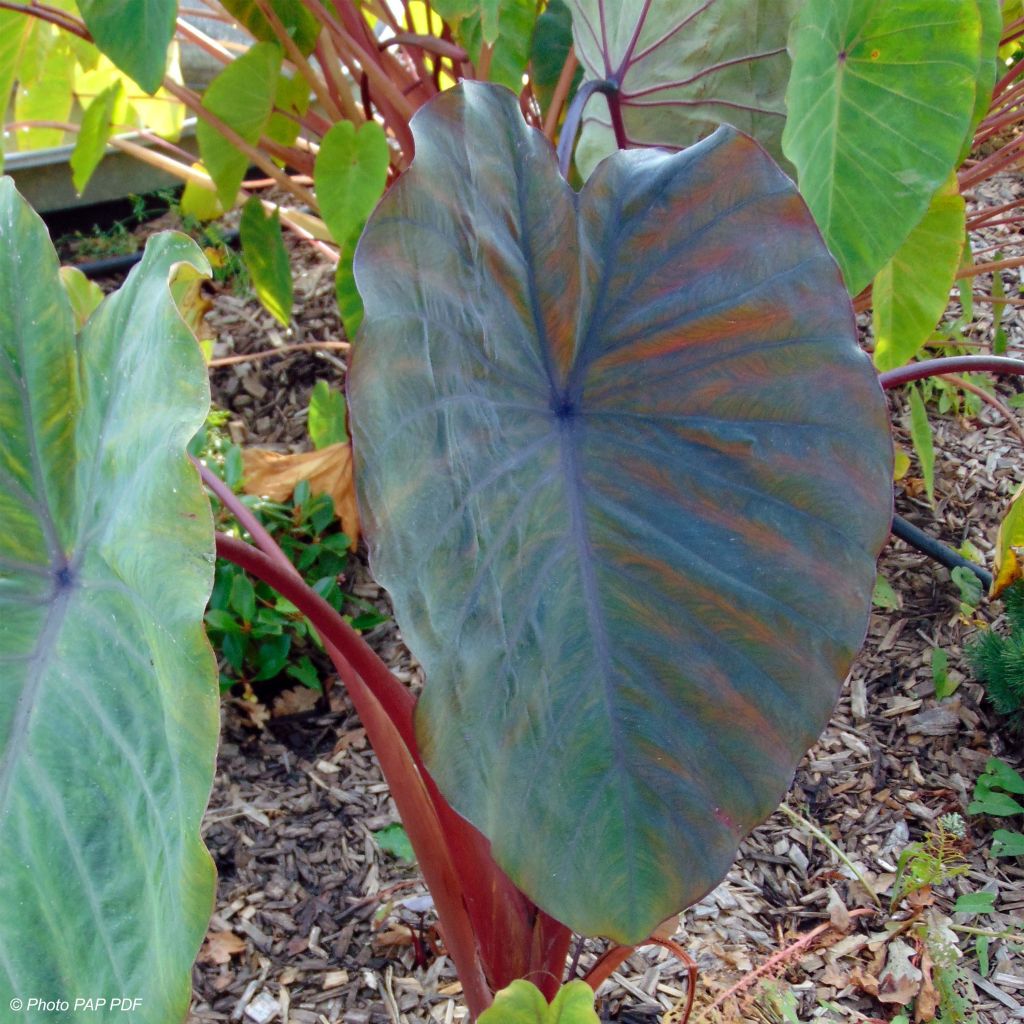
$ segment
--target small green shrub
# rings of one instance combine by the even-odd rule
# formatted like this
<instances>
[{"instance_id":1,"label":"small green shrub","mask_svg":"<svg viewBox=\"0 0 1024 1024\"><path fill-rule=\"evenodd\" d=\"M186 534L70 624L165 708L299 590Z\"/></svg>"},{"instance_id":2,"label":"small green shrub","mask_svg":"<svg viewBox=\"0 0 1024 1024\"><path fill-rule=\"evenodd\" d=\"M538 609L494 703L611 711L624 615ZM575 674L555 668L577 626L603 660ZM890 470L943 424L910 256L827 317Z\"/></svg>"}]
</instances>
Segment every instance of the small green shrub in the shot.
<instances>
[{"instance_id":1,"label":"small green shrub","mask_svg":"<svg viewBox=\"0 0 1024 1024\"><path fill-rule=\"evenodd\" d=\"M1024 731L1024 580L1011 585L1004 593L1005 609L1010 632L1004 636L994 630L985 631L967 647L966 654L978 679L985 684L987 694L997 712L1006 718L1014 731Z\"/></svg>"}]
</instances>

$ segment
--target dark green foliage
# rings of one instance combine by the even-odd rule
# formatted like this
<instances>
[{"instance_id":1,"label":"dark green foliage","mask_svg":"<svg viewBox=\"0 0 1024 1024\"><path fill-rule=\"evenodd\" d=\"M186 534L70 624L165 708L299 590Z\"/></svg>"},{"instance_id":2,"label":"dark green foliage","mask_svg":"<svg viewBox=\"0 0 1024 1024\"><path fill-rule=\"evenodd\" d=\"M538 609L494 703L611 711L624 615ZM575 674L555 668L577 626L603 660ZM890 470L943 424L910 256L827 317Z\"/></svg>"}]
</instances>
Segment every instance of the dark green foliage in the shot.
<instances>
[{"instance_id":1,"label":"dark green foliage","mask_svg":"<svg viewBox=\"0 0 1024 1024\"><path fill-rule=\"evenodd\" d=\"M290 686L294 680L310 688L320 690L322 675L331 671L319 637L304 615L265 583L252 581L240 567L220 558L206 616L207 633L218 657L221 690L265 682ZM387 620L372 603L343 591L342 586L349 563L349 538L342 532L329 495L311 495L308 482L301 481L291 499L282 503L249 496L242 498L314 590L359 631L369 630ZM228 442L222 427L227 415L215 410L189 449L236 491L241 485L241 450ZM216 529L241 536L241 528L229 511L214 503Z\"/></svg>"},{"instance_id":2,"label":"dark green foliage","mask_svg":"<svg viewBox=\"0 0 1024 1024\"><path fill-rule=\"evenodd\" d=\"M997 712L1007 718L1012 729L1024 733L1024 581L1017 581L1004 594L1006 616L1009 627L1009 635L1003 636L993 630L984 633L968 647L966 653L978 679L985 684L988 696Z\"/></svg>"}]
</instances>

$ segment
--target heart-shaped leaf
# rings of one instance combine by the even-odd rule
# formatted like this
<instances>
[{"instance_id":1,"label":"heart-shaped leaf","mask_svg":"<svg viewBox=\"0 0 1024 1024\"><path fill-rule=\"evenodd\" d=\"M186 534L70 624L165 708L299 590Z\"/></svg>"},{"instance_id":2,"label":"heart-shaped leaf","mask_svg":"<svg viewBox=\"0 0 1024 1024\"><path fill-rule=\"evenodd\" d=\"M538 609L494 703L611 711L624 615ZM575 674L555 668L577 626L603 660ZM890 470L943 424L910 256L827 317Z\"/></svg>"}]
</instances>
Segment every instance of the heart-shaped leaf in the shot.
<instances>
[{"instance_id":1,"label":"heart-shaped leaf","mask_svg":"<svg viewBox=\"0 0 1024 1024\"><path fill-rule=\"evenodd\" d=\"M203 105L214 115L236 132L246 143L255 144L267 125L272 112L282 60L282 51L274 43L257 43L244 54L225 67L212 81L203 96ZM198 119L196 130L201 156L216 185L218 198L225 209L233 207L249 158L217 129L202 119Z\"/></svg>"},{"instance_id":2,"label":"heart-shaped leaf","mask_svg":"<svg viewBox=\"0 0 1024 1024\"><path fill-rule=\"evenodd\" d=\"M777 158L781 158L780 141L785 119L784 99L790 68L786 45L790 22L803 0L622 0L571 0L576 48L588 78L609 79L618 84L625 131L630 144L678 149L692 144L726 122L757 138ZM587 177L598 161L617 148L606 103L598 97L588 103L583 132L576 153L577 167Z\"/></svg>"},{"instance_id":3,"label":"heart-shaped leaf","mask_svg":"<svg viewBox=\"0 0 1024 1024\"><path fill-rule=\"evenodd\" d=\"M315 166L315 183L322 216L335 241L341 246L361 227L384 191L389 163L389 150L385 134L379 125L371 121L358 128L352 122L342 121L332 126L322 140Z\"/></svg>"},{"instance_id":4,"label":"heart-shaped leaf","mask_svg":"<svg viewBox=\"0 0 1024 1024\"><path fill-rule=\"evenodd\" d=\"M800 188L841 268L851 294L859 293L892 256L922 218L933 196L953 170L971 122L981 58L981 20L977 3L956 0L807 0L794 28L791 44L793 67L787 98L788 116L783 138L784 152L798 170Z\"/></svg>"},{"instance_id":5,"label":"heart-shaped leaf","mask_svg":"<svg viewBox=\"0 0 1024 1024\"><path fill-rule=\"evenodd\" d=\"M56 1001L115 996L142 1001L130 1013L132 1021L159 1024L183 1020L190 1002L190 967L205 933L214 895L214 868L198 832L212 782L218 731L216 665L201 624L212 581L213 542L210 508L184 447L203 423L210 396L203 359L168 292L168 272L179 262L209 271L195 243L181 235L157 236L119 293L104 300L78 337L45 227L6 178L0 181L0 553L0 1004L35 997Z\"/></svg>"},{"instance_id":6,"label":"heart-shaped leaf","mask_svg":"<svg viewBox=\"0 0 1024 1024\"><path fill-rule=\"evenodd\" d=\"M415 117L416 161L379 204L356 251L356 276L367 309L348 380L361 506L375 572L392 594L404 637L427 671L416 722L424 759L448 800L492 841L495 859L538 905L575 930L633 943L716 884L732 861L740 838L776 806L801 755L827 721L845 672L865 633L878 552L888 533L893 459L885 406L871 365L856 344L852 313L836 267L795 187L754 142L726 127L685 153L628 150L603 161L579 196L559 176L551 146L524 123L512 93L469 82L436 98Z\"/></svg>"},{"instance_id":7,"label":"heart-shaped leaf","mask_svg":"<svg viewBox=\"0 0 1024 1024\"><path fill-rule=\"evenodd\" d=\"M78 6L86 25L96 44L115 64L148 92L155 93L163 80L169 47L174 35L178 4L175 0L122 0L114 4L106 0L79 0Z\"/></svg>"}]
</instances>

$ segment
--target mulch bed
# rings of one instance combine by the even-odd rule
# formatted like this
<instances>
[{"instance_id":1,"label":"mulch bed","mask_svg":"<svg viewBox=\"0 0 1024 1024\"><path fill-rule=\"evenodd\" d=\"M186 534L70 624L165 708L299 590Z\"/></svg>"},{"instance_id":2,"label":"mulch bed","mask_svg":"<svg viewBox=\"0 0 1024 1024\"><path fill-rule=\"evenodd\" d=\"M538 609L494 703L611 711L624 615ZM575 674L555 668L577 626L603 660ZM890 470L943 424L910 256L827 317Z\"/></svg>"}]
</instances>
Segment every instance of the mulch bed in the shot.
<instances>
[{"instance_id":1,"label":"mulch bed","mask_svg":"<svg viewBox=\"0 0 1024 1024\"><path fill-rule=\"evenodd\" d=\"M889 892L901 850L935 829L940 814L965 811L975 779L993 754L1020 768L1022 750L994 718L962 654L975 627L964 618L949 572L893 539L879 563L902 607L872 614L866 643L828 728L797 771L786 805L831 839L882 897L880 912L856 914L874 903L849 868L807 825L779 811L744 843L729 875L713 893L681 916L676 938L697 962L701 972L695 1021L889 1020L901 1006L877 1001L870 984L881 973ZM325 708L295 713L238 699L225 700L218 773L203 832L219 871L217 909L194 971L194 1002L189 1021L312 1024L433 1021L448 1024L466 1015L449 961L420 951L433 934L416 868L382 851L373 834L398 819L358 720L339 686ZM988 407L977 419L935 418L937 502L929 507L913 470L897 488L897 511L954 547L968 539L989 555L1001 513L1022 479L1021 441ZM215 403L233 412L232 437L239 442L296 451L307 446L304 418L310 389L318 377L342 385L344 358L336 351L307 351L219 368L211 374ZM297 248L296 334L287 334L252 300L220 292L208 320L217 337L216 355L244 354L299 342L336 341L344 337L333 309L332 273L312 253ZM663 949L650 947L638 950L599 992L599 1012L610 1019L678 1019L687 971ZM997 931L1019 926L1024 900L1024 873L1018 860L988 855L992 820L969 818L964 854L970 872L937 889L929 913L948 913L957 894L982 889L996 893L996 915L972 922ZM1024 965L1019 946L993 941L989 974L982 978L969 940L961 939L968 1001L978 1020L992 1024L1024 1019ZM785 981L785 989L756 985L713 1006L735 981L822 924L819 936L768 973ZM404 681L420 686L419 670L390 622L371 633L370 641ZM930 656L936 646L949 654L950 675L963 680L952 699L935 699ZM386 610L386 598L360 564L347 584ZM1024 327L1015 308L1005 316L1012 351L1024 351ZM892 399L897 442L910 451L901 396ZM796 995L796 1017L786 1016L776 995L787 990ZM604 945L588 940L579 956L582 971ZM979 307L978 335L990 337L991 307ZM1000 608L983 606L979 614L990 619Z\"/></svg>"}]
</instances>

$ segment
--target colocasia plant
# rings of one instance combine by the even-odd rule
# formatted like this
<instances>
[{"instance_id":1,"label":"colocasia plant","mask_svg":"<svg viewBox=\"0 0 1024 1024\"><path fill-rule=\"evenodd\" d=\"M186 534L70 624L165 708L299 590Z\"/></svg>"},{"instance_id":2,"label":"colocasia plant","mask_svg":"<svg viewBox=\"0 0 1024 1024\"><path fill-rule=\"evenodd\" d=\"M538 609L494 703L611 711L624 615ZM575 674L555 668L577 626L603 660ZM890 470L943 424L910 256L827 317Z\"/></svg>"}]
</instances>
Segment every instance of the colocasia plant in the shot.
<instances>
[{"instance_id":1,"label":"colocasia plant","mask_svg":"<svg viewBox=\"0 0 1024 1024\"><path fill-rule=\"evenodd\" d=\"M748 5L577 0L568 8L584 73L555 151L551 143L577 58L566 59L542 120L535 97L440 69L431 96L385 90L381 65L341 45L391 5L312 4L320 69L330 78L332 53L356 65L362 112L402 155L391 186L366 224L352 266L365 312L347 382L361 512L373 570L392 595L397 622L427 677L418 701L300 576L244 504L224 498L257 547L214 534L208 504L185 449L209 403L200 351L175 308L168 280L206 269L196 247L171 234L151 242L142 266L78 328L44 228L6 179L0 187L0 603L0 902L0 1004L44 994L70 1003L102 990L142 999L133 1020L166 1024L187 1012L189 970L211 910L214 872L197 834L216 749L216 671L201 627L216 552L257 575L310 618L349 692L391 787L474 1019L594 1019L589 994L561 981L573 932L615 943L586 979L593 988L635 947L721 880L745 834L772 811L829 715L867 624L877 556L892 520L892 449L882 389L936 371L926 363L878 377L858 345L850 299L895 252L954 168L994 69L982 46L982 2L826 3ZM497 58L515 4L436 3L479 72ZM301 62L298 39L252 47L250 60ZM908 172L901 144L919 116L921 165ZM886 125L858 144L853 126L865 109ZM302 6L256 3L269 25ZM421 109L404 128L391 117L411 95ZM430 46L380 30L379 46ZM796 169L801 192L761 144ZM985 368L1024 370L1015 360L985 360Z\"/></svg>"}]
</instances>

